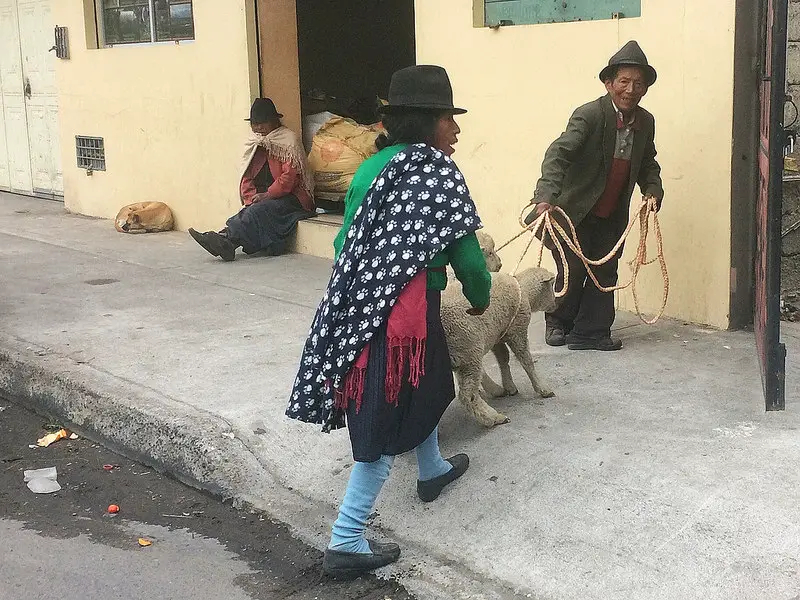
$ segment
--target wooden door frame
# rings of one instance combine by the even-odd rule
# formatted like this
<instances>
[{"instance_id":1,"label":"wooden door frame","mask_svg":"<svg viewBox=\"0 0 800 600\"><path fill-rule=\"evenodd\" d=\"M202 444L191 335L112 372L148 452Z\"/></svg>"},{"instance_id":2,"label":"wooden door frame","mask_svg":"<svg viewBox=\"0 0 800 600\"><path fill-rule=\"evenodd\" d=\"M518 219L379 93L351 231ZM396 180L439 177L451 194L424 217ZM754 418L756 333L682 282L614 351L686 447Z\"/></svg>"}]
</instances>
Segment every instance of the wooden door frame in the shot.
<instances>
[{"instance_id":1,"label":"wooden door frame","mask_svg":"<svg viewBox=\"0 0 800 600\"><path fill-rule=\"evenodd\" d=\"M302 123L296 5L296 0L254 0L256 30L256 58L258 66L259 90L261 96L271 98L284 116L283 121L285 125L300 135L302 134Z\"/></svg>"}]
</instances>

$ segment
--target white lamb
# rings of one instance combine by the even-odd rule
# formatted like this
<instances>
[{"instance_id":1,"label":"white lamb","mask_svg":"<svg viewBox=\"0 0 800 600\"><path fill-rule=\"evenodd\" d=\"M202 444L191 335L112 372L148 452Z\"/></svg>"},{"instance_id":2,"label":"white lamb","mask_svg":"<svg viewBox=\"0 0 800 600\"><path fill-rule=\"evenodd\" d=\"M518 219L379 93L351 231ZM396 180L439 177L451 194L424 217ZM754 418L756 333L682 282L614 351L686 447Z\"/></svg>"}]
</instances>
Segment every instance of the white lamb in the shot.
<instances>
[{"instance_id":1,"label":"white lamb","mask_svg":"<svg viewBox=\"0 0 800 600\"><path fill-rule=\"evenodd\" d=\"M459 384L459 400L478 422L488 427L508 422L508 417L498 412L486 403L480 392L481 384L488 396L497 397L519 393L511 377L509 348L524 368L537 394L543 397L551 397L555 394L539 380L529 348L528 329L533 312L554 310L555 304L553 286L554 274L540 268L526 269L515 277L507 274L493 273L490 306L482 316L471 316L465 313L470 305L463 296L460 283L452 277L442 295L442 323L447 336L452 366ZM500 366L502 386L493 382L483 370L482 359L489 351L493 352ZM479 239L490 269L500 267L500 260L494 252L494 243L490 236L480 233Z\"/></svg>"}]
</instances>

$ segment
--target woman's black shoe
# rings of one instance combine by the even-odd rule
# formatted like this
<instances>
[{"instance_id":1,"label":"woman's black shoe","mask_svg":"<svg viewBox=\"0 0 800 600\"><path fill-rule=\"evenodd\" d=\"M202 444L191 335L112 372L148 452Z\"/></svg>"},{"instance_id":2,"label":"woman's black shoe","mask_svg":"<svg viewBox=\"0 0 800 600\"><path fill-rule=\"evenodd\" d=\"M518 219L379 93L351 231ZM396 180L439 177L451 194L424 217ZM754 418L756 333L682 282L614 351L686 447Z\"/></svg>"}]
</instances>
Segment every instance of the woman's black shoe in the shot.
<instances>
[{"instance_id":1,"label":"woman's black shoe","mask_svg":"<svg viewBox=\"0 0 800 600\"><path fill-rule=\"evenodd\" d=\"M458 454L446 460L454 467L445 474L430 480L424 481L417 480L417 490L419 498L424 502L430 502L438 498L445 486L462 476L468 468L469 464L469 457L465 454Z\"/></svg>"},{"instance_id":2,"label":"woman's black shoe","mask_svg":"<svg viewBox=\"0 0 800 600\"><path fill-rule=\"evenodd\" d=\"M236 246L226 237L212 231L201 233L191 228L188 231L195 241L211 254L219 257L226 261L234 261Z\"/></svg>"},{"instance_id":3,"label":"woman's black shoe","mask_svg":"<svg viewBox=\"0 0 800 600\"><path fill-rule=\"evenodd\" d=\"M382 543L367 539L371 552L370 554L345 552L329 549L325 549L322 568L324 574L335 579L345 580L354 579L365 573L395 562L400 557L400 547L394 543Z\"/></svg>"}]
</instances>

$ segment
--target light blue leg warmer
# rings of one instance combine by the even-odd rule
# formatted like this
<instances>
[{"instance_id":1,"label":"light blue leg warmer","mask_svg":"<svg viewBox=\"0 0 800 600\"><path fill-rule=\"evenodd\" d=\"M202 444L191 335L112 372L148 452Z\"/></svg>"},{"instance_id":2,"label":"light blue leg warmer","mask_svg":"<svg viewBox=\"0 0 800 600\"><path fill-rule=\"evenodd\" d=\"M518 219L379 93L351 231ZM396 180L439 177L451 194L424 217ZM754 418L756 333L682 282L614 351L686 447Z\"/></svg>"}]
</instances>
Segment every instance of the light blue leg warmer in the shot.
<instances>
[{"instance_id":1,"label":"light blue leg warmer","mask_svg":"<svg viewBox=\"0 0 800 600\"><path fill-rule=\"evenodd\" d=\"M394 461L394 456L384 456L372 463L356 462L352 469L345 495L340 508L338 517L333 526L331 539L328 548L339 551L358 553L372 553L364 536L368 518L374 507L379 493L389 474Z\"/></svg>"},{"instance_id":2,"label":"light blue leg warmer","mask_svg":"<svg viewBox=\"0 0 800 600\"><path fill-rule=\"evenodd\" d=\"M419 473L419 480L424 481L430 480L445 474L452 469L452 465L443 458L439 449L438 436L438 425L428 438L419 445L416 449Z\"/></svg>"}]
</instances>

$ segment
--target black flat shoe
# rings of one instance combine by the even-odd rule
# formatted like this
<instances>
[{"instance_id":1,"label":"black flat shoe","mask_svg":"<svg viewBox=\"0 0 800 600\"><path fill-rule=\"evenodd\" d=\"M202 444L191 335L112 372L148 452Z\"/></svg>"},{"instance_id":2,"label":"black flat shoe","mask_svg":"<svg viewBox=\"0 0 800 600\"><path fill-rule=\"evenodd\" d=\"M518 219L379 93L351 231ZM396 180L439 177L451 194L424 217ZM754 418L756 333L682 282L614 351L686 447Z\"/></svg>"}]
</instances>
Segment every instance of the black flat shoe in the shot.
<instances>
[{"instance_id":1,"label":"black flat shoe","mask_svg":"<svg viewBox=\"0 0 800 600\"><path fill-rule=\"evenodd\" d=\"M570 350L587 350L610 351L617 351L622 349L623 345L621 341L608 337L602 338L575 338L567 340L568 348Z\"/></svg>"},{"instance_id":2,"label":"black flat shoe","mask_svg":"<svg viewBox=\"0 0 800 600\"><path fill-rule=\"evenodd\" d=\"M566 342L566 335L564 329L555 327L547 327L545 335L545 342L547 345L557 347L564 346Z\"/></svg>"},{"instance_id":3,"label":"black flat shoe","mask_svg":"<svg viewBox=\"0 0 800 600\"><path fill-rule=\"evenodd\" d=\"M322 569L324 574L332 578L342 580L354 579L365 573L397 561L400 555L400 547L394 543L383 543L372 540L367 540L372 554L344 552L330 549L325 549Z\"/></svg>"},{"instance_id":4,"label":"black flat shoe","mask_svg":"<svg viewBox=\"0 0 800 600\"><path fill-rule=\"evenodd\" d=\"M201 233L191 228L187 231L195 241L211 254L221 258L226 261L233 261L235 258L235 252L236 248L230 240L216 232L210 232Z\"/></svg>"},{"instance_id":5,"label":"black flat shoe","mask_svg":"<svg viewBox=\"0 0 800 600\"><path fill-rule=\"evenodd\" d=\"M445 460L451 464L453 468L445 474L430 480L424 481L417 480L417 490L419 498L424 502L430 502L438 498L445 486L462 476L468 468L469 464L469 457L465 454L459 454Z\"/></svg>"}]
</instances>

